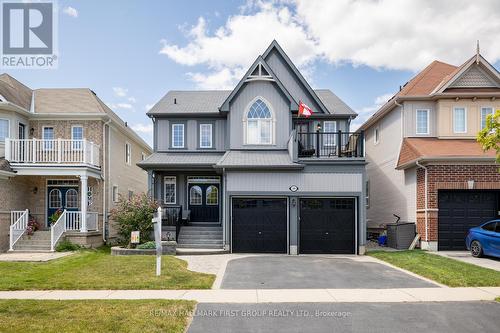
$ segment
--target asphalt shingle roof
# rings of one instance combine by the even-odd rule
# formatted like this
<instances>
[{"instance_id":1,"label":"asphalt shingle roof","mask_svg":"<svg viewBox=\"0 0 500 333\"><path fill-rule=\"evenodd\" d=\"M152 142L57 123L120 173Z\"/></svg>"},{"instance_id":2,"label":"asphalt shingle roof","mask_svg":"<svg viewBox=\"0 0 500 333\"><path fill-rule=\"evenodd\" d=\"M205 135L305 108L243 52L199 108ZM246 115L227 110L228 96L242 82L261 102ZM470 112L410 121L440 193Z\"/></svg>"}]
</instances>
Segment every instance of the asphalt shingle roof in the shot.
<instances>
[{"instance_id":1,"label":"asphalt shingle roof","mask_svg":"<svg viewBox=\"0 0 500 333\"><path fill-rule=\"evenodd\" d=\"M292 161L289 155L288 151L228 151L221 160L217 163L217 167L222 168L245 168L250 167L254 168L263 167L274 167L297 168L302 168L303 166Z\"/></svg>"},{"instance_id":2,"label":"asphalt shingle roof","mask_svg":"<svg viewBox=\"0 0 500 333\"><path fill-rule=\"evenodd\" d=\"M147 158L143 161L137 164L144 167L151 166L166 165L164 166L195 165L199 166L202 165L214 165L223 157L224 153L207 153L175 152L170 153L154 153Z\"/></svg>"},{"instance_id":3,"label":"asphalt shingle roof","mask_svg":"<svg viewBox=\"0 0 500 333\"><path fill-rule=\"evenodd\" d=\"M148 114L153 115L167 114L206 113L218 113L221 105L231 93L231 90L187 91L181 91L175 90L169 92L157 103L149 110ZM357 114L352 109L330 90L326 89L317 89L315 92L331 114L342 116L356 116Z\"/></svg>"}]
</instances>

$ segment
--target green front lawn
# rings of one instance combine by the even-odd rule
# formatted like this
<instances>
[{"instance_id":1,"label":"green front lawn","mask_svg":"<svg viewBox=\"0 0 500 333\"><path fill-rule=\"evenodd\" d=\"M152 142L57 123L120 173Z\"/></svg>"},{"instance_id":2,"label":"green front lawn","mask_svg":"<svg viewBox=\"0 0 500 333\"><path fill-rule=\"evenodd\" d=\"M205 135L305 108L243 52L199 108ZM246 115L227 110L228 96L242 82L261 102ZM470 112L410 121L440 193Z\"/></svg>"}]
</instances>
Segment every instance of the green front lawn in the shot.
<instances>
[{"instance_id":1,"label":"green front lawn","mask_svg":"<svg viewBox=\"0 0 500 333\"><path fill-rule=\"evenodd\" d=\"M165 332L185 332L191 312L194 310L195 302L185 301L159 300L80 300L76 301L36 300L0 300L0 331L8 333L21 332L66 332L70 333L85 332L138 332L142 333Z\"/></svg>"},{"instance_id":2,"label":"green front lawn","mask_svg":"<svg viewBox=\"0 0 500 333\"><path fill-rule=\"evenodd\" d=\"M381 251L372 251L367 254L387 262L396 266L407 270L440 283L452 287L468 287L491 286L500 286L500 272L490 269L484 268L471 264L429 253L419 250L411 251L389 252Z\"/></svg>"},{"instance_id":3,"label":"green front lawn","mask_svg":"<svg viewBox=\"0 0 500 333\"><path fill-rule=\"evenodd\" d=\"M0 290L81 289L210 289L216 276L210 274L206 274L188 271L186 262L171 256L162 256L162 273L160 277L155 276L155 256L111 256L109 248L103 248L96 250L84 250L70 256L47 262L0 262Z\"/></svg>"}]
</instances>

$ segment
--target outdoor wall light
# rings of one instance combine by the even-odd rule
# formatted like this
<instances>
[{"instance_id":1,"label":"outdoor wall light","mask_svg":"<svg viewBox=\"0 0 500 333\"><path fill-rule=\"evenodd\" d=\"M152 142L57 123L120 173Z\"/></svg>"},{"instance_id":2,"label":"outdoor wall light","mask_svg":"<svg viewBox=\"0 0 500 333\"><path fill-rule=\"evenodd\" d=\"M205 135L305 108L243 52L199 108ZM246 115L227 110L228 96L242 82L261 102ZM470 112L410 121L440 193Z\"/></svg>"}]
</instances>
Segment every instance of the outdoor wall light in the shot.
<instances>
[{"instance_id":1,"label":"outdoor wall light","mask_svg":"<svg viewBox=\"0 0 500 333\"><path fill-rule=\"evenodd\" d=\"M37 186L36 188L35 186L32 191L34 193L32 194L37 194L38 190Z\"/></svg>"},{"instance_id":2,"label":"outdoor wall light","mask_svg":"<svg viewBox=\"0 0 500 333\"><path fill-rule=\"evenodd\" d=\"M317 131L321 131L321 123L318 123L317 126Z\"/></svg>"},{"instance_id":3,"label":"outdoor wall light","mask_svg":"<svg viewBox=\"0 0 500 333\"><path fill-rule=\"evenodd\" d=\"M35 131L33 127L30 129L30 135L33 136L34 135L34 131Z\"/></svg>"}]
</instances>

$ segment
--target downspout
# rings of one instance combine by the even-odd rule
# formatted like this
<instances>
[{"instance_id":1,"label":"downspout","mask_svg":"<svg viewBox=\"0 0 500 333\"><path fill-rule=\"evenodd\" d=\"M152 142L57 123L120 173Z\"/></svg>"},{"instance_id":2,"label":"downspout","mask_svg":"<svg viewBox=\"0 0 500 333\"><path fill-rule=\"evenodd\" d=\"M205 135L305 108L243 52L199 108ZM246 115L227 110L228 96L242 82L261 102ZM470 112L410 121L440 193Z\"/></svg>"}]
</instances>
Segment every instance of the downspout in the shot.
<instances>
[{"instance_id":1,"label":"downspout","mask_svg":"<svg viewBox=\"0 0 500 333\"><path fill-rule=\"evenodd\" d=\"M426 242L429 242L428 237L428 171L427 167L426 167L419 163L419 160L416 160L416 165L421 168L423 168L425 173L424 180L425 186L424 184L425 191L424 198L424 202L425 208L424 206L425 222L425 238Z\"/></svg>"},{"instance_id":2,"label":"downspout","mask_svg":"<svg viewBox=\"0 0 500 333\"><path fill-rule=\"evenodd\" d=\"M103 163L104 175L102 175L103 179L103 220L102 233L103 241L106 242L106 225L107 219L106 198L107 200L106 183L107 179L106 175L107 171L106 162L106 149L108 145L106 143L106 126L111 122L111 118L107 122L103 123L103 136L102 140L103 148Z\"/></svg>"},{"instance_id":3,"label":"downspout","mask_svg":"<svg viewBox=\"0 0 500 333\"><path fill-rule=\"evenodd\" d=\"M227 248L226 247L227 224L226 217L227 219L226 209L227 211L227 205L229 205L229 204L226 200L226 182L227 184L226 178L226 174L224 166L222 169L223 173L222 176L223 202L222 200L223 206L222 216L223 215L222 221L223 225L222 224L223 230L223 249Z\"/></svg>"}]
</instances>

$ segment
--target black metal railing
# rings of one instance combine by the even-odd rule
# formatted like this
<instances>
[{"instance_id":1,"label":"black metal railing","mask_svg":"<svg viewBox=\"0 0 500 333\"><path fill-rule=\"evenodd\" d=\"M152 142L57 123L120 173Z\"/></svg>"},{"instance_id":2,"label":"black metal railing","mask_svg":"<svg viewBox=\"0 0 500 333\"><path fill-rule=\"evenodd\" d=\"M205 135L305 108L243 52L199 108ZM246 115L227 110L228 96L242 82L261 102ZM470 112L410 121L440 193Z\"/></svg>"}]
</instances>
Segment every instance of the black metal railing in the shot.
<instances>
[{"instance_id":1,"label":"black metal railing","mask_svg":"<svg viewBox=\"0 0 500 333\"><path fill-rule=\"evenodd\" d=\"M325 132L317 131L315 132L301 132L297 133L298 151L298 156L303 158L306 157L314 157L318 158L323 157L364 157L363 146L364 136L363 132L356 133L350 132L344 132L340 131L336 132Z\"/></svg>"},{"instance_id":2,"label":"black metal railing","mask_svg":"<svg viewBox=\"0 0 500 333\"><path fill-rule=\"evenodd\" d=\"M180 230L182 223L182 207L181 205L178 205L174 206L168 206L161 208L163 209L162 214L162 226L175 226L175 240L177 241L179 236Z\"/></svg>"}]
</instances>

